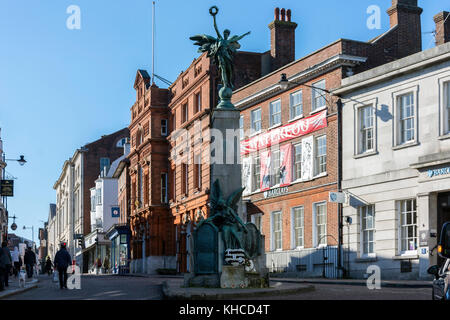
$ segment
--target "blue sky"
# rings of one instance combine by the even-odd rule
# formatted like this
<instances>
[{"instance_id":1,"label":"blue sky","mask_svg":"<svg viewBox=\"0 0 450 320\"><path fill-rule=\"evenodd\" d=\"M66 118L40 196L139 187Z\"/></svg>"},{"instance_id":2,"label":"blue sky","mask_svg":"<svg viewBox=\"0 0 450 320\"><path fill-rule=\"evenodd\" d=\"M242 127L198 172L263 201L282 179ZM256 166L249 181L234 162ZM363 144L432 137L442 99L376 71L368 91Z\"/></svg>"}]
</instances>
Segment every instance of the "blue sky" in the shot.
<instances>
[{"instance_id":1,"label":"blue sky","mask_svg":"<svg viewBox=\"0 0 450 320\"><path fill-rule=\"evenodd\" d=\"M16 233L31 239L31 231L21 227L34 225L36 239L38 229L47 220L49 204L56 198L53 186L59 175L63 164L78 147L127 126L130 120L130 110L135 98L133 83L137 68L151 69L151 19L152 13L151 0L57 0L0 0L0 38L3 46L0 52L0 126L7 158L17 158L23 153L29 162L23 167L14 162L8 162L7 172L15 177L15 197L8 199L9 215L16 215L19 228ZM218 23L221 30L228 27L234 35L252 31L251 35L242 40L242 50L263 52L269 49L269 31L267 26L273 19L273 9L278 6L292 9L292 20L299 24L296 34L296 58L300 58L340 38L345 38L366 41L389 29L389 20L386 11L390 6L391 0L322 0L310 1L288 0L264 0L252 1L224 0L156 0L156 28L155 73L172 81L187 67L198 54L189 37L201 33L214 34L208 10L213 4L219 7ZM423 9L422 24L424 50L435 45L431 33L434 29L433 15L443 10L450 11L450 4L440 0L418 0ZM66 27L67 9L72 4L81 8L81 30L70 30ZM369 16L366 11L371 4L381 7L381 30L369 30L365 24Z\"/></svg>"}]
</instances>

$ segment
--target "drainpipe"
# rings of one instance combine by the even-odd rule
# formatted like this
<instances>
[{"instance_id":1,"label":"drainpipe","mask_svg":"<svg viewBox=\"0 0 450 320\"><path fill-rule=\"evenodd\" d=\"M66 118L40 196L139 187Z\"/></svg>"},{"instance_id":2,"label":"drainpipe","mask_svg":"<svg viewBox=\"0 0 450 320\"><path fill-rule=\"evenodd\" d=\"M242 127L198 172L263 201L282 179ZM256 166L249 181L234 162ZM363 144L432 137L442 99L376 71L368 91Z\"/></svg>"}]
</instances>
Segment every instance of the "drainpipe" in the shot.
<instances>
[{"instance_id":1,"label":"drainpipe","mask_svg":"<svg viewBox=\"0 0 450 320\"><path fill-rule=\"evenodd\" d=\"M343 104L341 99L339 98L337 102L337 109L338 121L337 125L338 129L338 192L342 192L342 110ZM338 225L339 223L338 232L338 270L343 270L342 263L341 258L342 260L342 255L341 250L342 252L343 234L343 204L338 202Z\"/></svg>"}]
</instances>

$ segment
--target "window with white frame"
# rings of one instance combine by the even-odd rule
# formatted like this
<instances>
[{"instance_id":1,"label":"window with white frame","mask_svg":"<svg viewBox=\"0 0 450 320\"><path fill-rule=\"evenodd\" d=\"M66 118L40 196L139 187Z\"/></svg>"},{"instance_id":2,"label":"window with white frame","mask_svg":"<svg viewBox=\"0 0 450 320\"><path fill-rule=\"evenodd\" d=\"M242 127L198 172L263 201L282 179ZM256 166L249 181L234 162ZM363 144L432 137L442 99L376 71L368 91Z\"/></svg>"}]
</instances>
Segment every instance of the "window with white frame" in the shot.
<instances>
[{"instance_id":1,"label":"window with white frame","mask_svg":"<svg viewBox=\"0 0 450 320\"><path fill-rule=\"evenodd\" d=\"M282 250L282 215L281 211L277 211L279 212L273 212L272 215L272 247L274 251L278 250Z\"/></svg>"},{"instance_id":2,"label":"window with white frame","mask_svg":"<svg viewBox=\"0 0 450 320\"><path fill-rule=\"evenodd\" d=\"M445 130L445 134L446 134L450 133L450 81L445 83L444 84L444 94L445 114L445 124L444 122Z\"/></svg>"},{"instance_id":3,"label":"window with white frame","mask_svg":"<svg viewBox=\"0 0 450 320\"><path fill-rule=\"evenodd\" d=\"M369 206L364 206L360 208L360 234L361 252L361 256L373 256L375 253L375 209L374 205L367 205Z\"/></svg>"},{"instance_id":4,"label":"window with white frame","mask_svg":"<svg viewBox=\"0 0 450 320\"><path fill-rule=\"evenodd\" d=\"M312 93L312 111L315 111L326 107L325 91L322 91L326 89L326 84L325 80L322 80L318 82L313 84Z\"/></svg>"},{"instance_id":5,"label":"window with white frame","mask_svg":"<svg viewBox=\"0 0 450 320\"><path fill-rule=\"evenodd\" d=\"M290 119L294 119L299 117L303 115L303 111L302 94L302 90L298 90L300 91L295 92L290 95Z\"/></svg>"},{"instance_id":6,"label":"window with white frame","mask_svg":"<svg viewBox=\"0 0 450 320\"><path fill-rule=\"evenodd\" d=\"M202 100L201 96L201 92L197 92L199 93L195 94L195 113L197 113L201 111L202 103L201 98Z\"/></svg>"},{"instance_id":7,"label":"window with white frame","mask_svg":"<svg viewBox=\"0 0 450 320\"><path fill-rule=\"evenodd\" d=\"M91 197L91 212L95 212L96 210L96 194L92 194Z\"/></svg>"},{"instance_id":8,"label":"window with white frame","mask_svg":"<svg viewBox=\"0 0 450 320\"><path fill-rule=\"evenodd\" d=\"M415 114L414 93L412 92L407 94L401 95L397 97L398 111L398 140L399 144L402 144L416 140L415 139Z\"/></svg>"},{"instance_id":9,"label":"window with white frame","mask_svg":"<svg viewBox=\"0 0 450 320\"><path fill-rule=\"evenodd\" d=\"M359 138L358 139L359 145L358 150L360 154L368 152L374 150L375 145L374 140L374 109L372 105L368 105L370 106L365 106L358 109Z\"/></svg>"},{"instance_id":10,"label":"window with white frame","mask_svg":"<svg viewBox=\"0 0 450 320\"><path fill-rule=\"evenodd\" d=\"M326 173L327 167L327 140L326 135L322 135L324 136L317 137L315 140L315 175L319 175L325 173Z\"/></svg>"},{"instance_id":11,"label":"window with white frame","mask_svg":"<svg viewBox=\"0 0 450 320\"><path fill-rule=\"evenodd\" d=\"M299 248L304 247L304 207L297 207L292 209L292 216L293 236L293 240L294 248Z\"/></svg>"},{"instance_id":12,"label":"window with white frame","mask_svg":"<svg viewBox=\"0 0 450 320\"><path fill-rule=\"evenodd\" d=\"M161 122L161 135L163 136L167 136L168 134L168 120L166 119L162 119Z\"/></svg>"},{"instance_id":13,"label":"window with white frame","mask_svg":"<svg viewBox=\"0 0 450 320\"><path fill-rule=\"evenodd\" d=\"M412 251L416 251L418 247L417 226L417 218L416 199L407 199L409 200L398 201L399 219L399 225L400 249L401 253L406 253Z\"/></svg>"},{"instance_id":14,"label":"window with white frame","mask_svg":"<svg viewBox=\"0 0 450 320\"><path fill-rule=\"evenodd\" d=\"M255 157L254 160L253 166L254 166L253 170L252 187L253 191L259 190L260 188L260 157Z\"/></svg>"},{"instance_id":15,"label":"window with white frame","mask_svg":"<svg viewBox=\"0 0 450 320\"><path fill-rule=\"evenodd\" d=\"M244 140L244 116L240 116L239 123L239 131L241 141L243 138Z\"/></svg>"},{"instance_id":16,"label":"window with white frame","mask_svg":"<svg viewBox=\"0 0 450 320\"><path fill-rule=\"evenodd\" d=\"M251 126L253 133L255 133L260 132L262 128L261 125L261 109L259 108L254 110L251 113L251 118L252 126Z\"/></svg>"},{"instance_id":17,"label":"window with white frame","mask_svg":"<svg viewBox=\"0 0 450 320\"><path fill-rule=\"evenodd\" d=\"M271 160L272 162L271 166L272 170L271 179L271 186L275 186L280 184L280 180L281 176L280 177L281 172L280 157L280 151L278 150L272 152Z\"/></svg>"},{"instance_id":18,"label":"window with white frame","mask_svg":"<svg viewBox=\"0 0 450 320\"><path fill-rule=\"evenodd\" d=\"M274 126L281 124L281 101L280 99L270 103L270 125L271 127Z\"/></svg>"},{"instance_id":19,"label":"window with white frame","mask_svg":"<svg viewBox=\"0 0 450 320\"><path fill-rule=\"evenodd\" d=\"M294 176L294 180L298 180L301 179L301 173L302 167L301 169L302 153L302 145L301 143L294 146L294 167L293 165L294 170L293 174Z\"/></svg>"},{"instance_id":20,"label":"window with white frame","mask_svg":"<svg viewBox=\"0 0 450 320\"><path fill-rule=\"evenodd\" d=\"M96 191L96 205L101 205L102 203L102 190L101 188L97 188Z\"/></svg>"},{"instance_id":21,"label":"window with white frame","mask_svg":"<svg viewBox=\"0 0 450 320\"><path fill-rule=\"evenodd\" d=\"M325 202L321 203L315 203L313 206L315 222L315 242L316 246L320 246L327 245L327 204L328 203Z\"/></svg>"}]
</instances>

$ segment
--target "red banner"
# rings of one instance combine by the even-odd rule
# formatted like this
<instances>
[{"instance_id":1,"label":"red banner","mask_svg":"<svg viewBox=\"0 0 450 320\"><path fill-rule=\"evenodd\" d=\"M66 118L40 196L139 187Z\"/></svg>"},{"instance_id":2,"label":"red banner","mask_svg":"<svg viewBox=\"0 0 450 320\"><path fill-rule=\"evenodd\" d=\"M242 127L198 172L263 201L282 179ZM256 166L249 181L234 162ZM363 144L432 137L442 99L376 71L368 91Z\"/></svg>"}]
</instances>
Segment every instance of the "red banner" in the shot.
<instances>
[{"instance_id":1,"label":"red banner","mask_svg":"<svg viewBox=\"0 0 450 320\"><path fill-rule=\"evenodd\" d=\"M241 155L245 155L249 153L264 149L277 144L305 135L323 128L327 127L327 109L321 112L307 118L301 119L297 121L272 130L266 132L254 137L248 139L241 142Z\"/></svg>"},{"instance_id":2,"label":"red banner","mask_svg":"<svg viewBox=\"0 0 450 320\"><path fill-rule=\"evenodd\" d=\"M270 149L269 151L263 152L261 153L260 158L260 191L265 191L269 189L270 189L270 184L271 164L271 154Z\"/></svg>"},{"instance_id":3,"label":"red banner","mask_svg":"<svg viewBox=\"0 0 450 320\"><path fill-rule=\"evenodd\" d=\"M292 152L293 148L291 143L281 146L280 149L280 187L282 187L290 185L292 181L292 169L293 157Z\"/></svg>"}]
</instances>

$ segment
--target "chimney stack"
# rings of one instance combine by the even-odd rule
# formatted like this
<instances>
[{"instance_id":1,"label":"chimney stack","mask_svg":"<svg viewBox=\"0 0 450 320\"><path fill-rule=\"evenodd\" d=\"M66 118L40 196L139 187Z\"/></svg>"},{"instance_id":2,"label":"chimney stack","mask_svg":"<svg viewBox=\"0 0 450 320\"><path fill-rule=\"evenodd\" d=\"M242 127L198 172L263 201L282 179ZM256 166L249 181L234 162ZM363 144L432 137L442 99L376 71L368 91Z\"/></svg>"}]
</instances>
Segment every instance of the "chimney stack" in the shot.
<instances>
[{"instance_id":1,"label":"chimney stack","mask_svg":"<svg viewBox=\"0 0 450 320\"><path fill-rule=\"evenodd\" d=\"M436 46L441 45L450 41L450 16L449 18L450 13L446 11L444 11L434 16L434 21L436 25L436 32L435 36L436 40Z\"/></svg>"},{"instance_id":2,"label":"chimney stack","mask_svg":"<svg viewBox=\"0 0 450 320\"><path fill-rule=\"evenodd\" d=\"M291 21L291 10L275 8L275 17L273 22L268 25L271 32L271 48L270 52L271 56L271 70L273 71L295 60L295 29L297 28L297 24Z\"/></svg>"},{"instance_id":3,"label":"chimney stack","mask_svg":"<svg viewBox=\"0 0 450 320\"><path fill-rule=\"evenodd\" d=\"M415 53L422 51L422 41L421 18L422 8L418 7L418 0L392 0L392 6L387 11L390 18L390 28L398 27L396 31L398 36L396 46L397 58L402 58Z\"/></svg>"}]
</instances>

